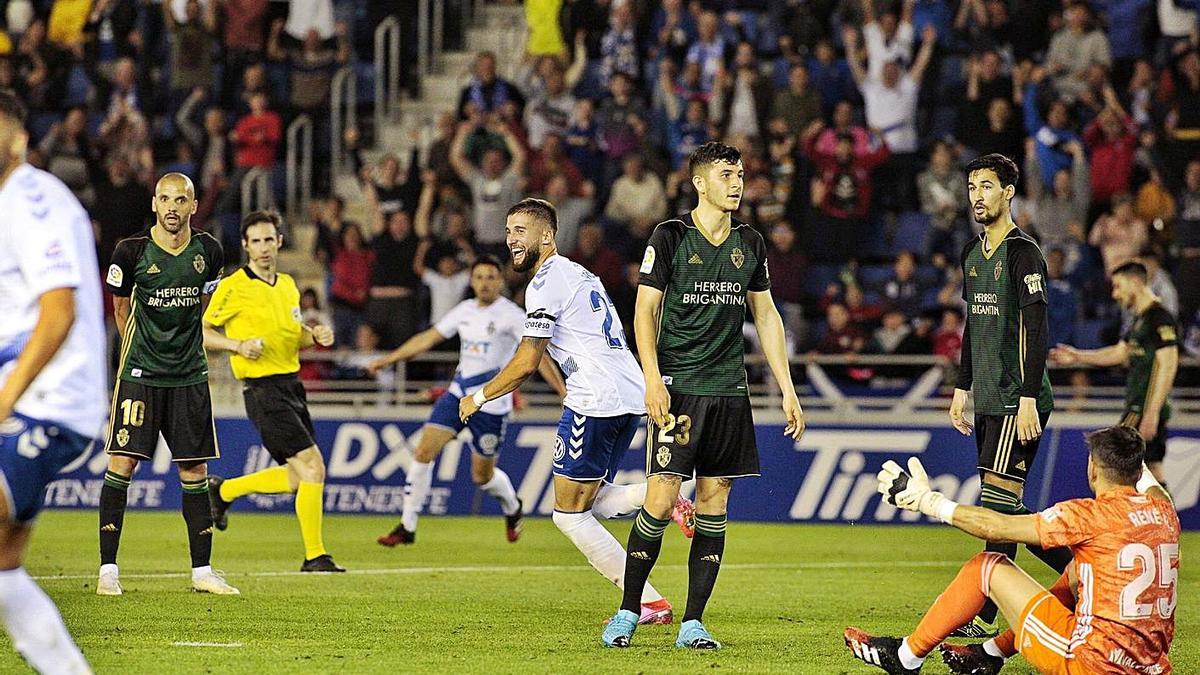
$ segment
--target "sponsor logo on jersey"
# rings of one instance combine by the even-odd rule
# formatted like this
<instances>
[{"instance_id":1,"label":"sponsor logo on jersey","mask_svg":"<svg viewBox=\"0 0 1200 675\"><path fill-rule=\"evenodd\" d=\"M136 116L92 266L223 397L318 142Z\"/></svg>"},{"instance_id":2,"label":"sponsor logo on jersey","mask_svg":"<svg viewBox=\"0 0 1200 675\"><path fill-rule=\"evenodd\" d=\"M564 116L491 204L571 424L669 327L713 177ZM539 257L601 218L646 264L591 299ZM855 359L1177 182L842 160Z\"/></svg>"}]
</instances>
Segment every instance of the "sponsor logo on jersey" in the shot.
<instances>
[{"instance_id":1,"label":"sponsor logo on jersey","mask_svg":"<svg viewBox=\"0 0 1200 675\"><path fill-rule=\"evenodd\" d=\"M562 436L556 436L555 438L553 459L556 464L561 463L565 457L566 451L565 443Z\"/></svg>"},{"instance_id":2,"label":"sponsor logo on jersey","mask_svg":"<svg viewBox=\"0 0 1200 675\"><path fill-rule=\"evenodd\" d=\"M642 263L639 271L643 274L650 274L653 270L656 257L656 251L652 245L648 245L645 251Z\"/></svg>"},{"instance_id":3,"label":"sponsor logo on jersey","mask_svg":"<svg viewBox=\"0 0 1200 675\"><path fill-rule=\"evenodd\" d=\"M689 258L688 263L694 265L703 265L702 260L698 254L699 253L693 253L691 257Z\"/></svg>"},{"instance_id":4,"label":"sponsor logo on jersey","mask_svg":"<svg viewBox=\"0 0 1200 675\"><path fill-rule=\"evenodd\" d=\"M994 269L994 279L998 282L1000 278L1002 273L1002 261L997 261L996 265Z\"/></svg>"},{"instance_id":5,"label":"sponsor logo on jersey","mask_svg":"<svg viewBox=\"0 0 1200 675\"><path fill-rule=\"evenodd\" d=\"M1158 327L1158 332L1161 340L1166 341L1177 341L1177 336L1175 327L1171 325L1163 325Z\"/></svg>"},{"instance_id":6,"label":"sponsor logo on jersey","mask_svg":"<svg viewBox=\"0 0 1200 675\"><path fill-rule=\"evenodd\" d=\"M197 273L202 274L206 268L206 262L202 254L196 254L192 262L193 266Z\"/></svg>"},{"instance_id":7,"label":"sponsor logo on jersey","mask_svg":"<svg viewBox=\"0 0 1200 675\"><path fill-rule=\"evenodd\" d=\"M656 461L660 467L665 468L670 463L672 455L669 449L665 446L660 446L657 451L656 456Z\"/></svg>"},{"instance_id":8,"label":"sponsor logo on jersey","mask_svg":"<svg viewBox=\"0 0 1200 675\"><path fill-rule=\"evenodd\" d=\"M159 268L156 263L152 263L147 270L147 274L158 274L162 271Z\"/></svg>"},{"instance_id":9,"label":"sponsor logo on jersey","mask_svg":"<svg viewBox=\"0 0 1200 675\"><path fill-rule=\"evenodd\" d=\"M130 439L130 434L126 428L121 428L117 433L115 438L117 442L119 447L125 447L128 443Z\"/></svg>"},{"instance_id":10,"label":"sponsor logo on jersey","mask_svg":"<svg viewBox=\"0 0 1200 675\"><path fill-rule=\"evenodd\" d=\"M109 267L106 279L106 283L112 286L120 287L123 282L123 270L118 264L113 264Z\"/></svg>"},{"instance_id":11,"label":"sponsor logo on jersey","mask_svg":"<svg viewBox=\"0 0 1200 675\"><path fill-rule=\"evenodd\" d=\"M1040 273L1034 273L1025 276L1023 280L1026 285L1029 294L1031 295L1043 292L1042 276Z\"/></svg>"},{"instance_id":12,"label":"sponsor logo on jersey","mask_svg":"<svg viewBox=\"0 0 1200 675\"><path fill-rule=\"evenodd\" d=\"M741 269L745 262L745 256L740 248L734 248L730 255L731 261L736 269Z\"/></svg>"}]
</instances>

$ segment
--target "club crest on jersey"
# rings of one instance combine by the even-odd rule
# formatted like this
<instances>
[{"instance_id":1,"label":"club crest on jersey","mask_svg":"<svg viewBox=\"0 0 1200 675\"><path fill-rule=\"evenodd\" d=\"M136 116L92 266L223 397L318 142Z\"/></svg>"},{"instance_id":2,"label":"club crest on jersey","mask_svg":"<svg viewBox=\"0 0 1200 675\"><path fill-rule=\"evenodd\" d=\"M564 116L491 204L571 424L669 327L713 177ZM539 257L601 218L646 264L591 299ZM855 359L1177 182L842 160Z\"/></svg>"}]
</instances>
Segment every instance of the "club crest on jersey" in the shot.
<instances>
[{"instance_id":1,"label":"club crest on jersey","mask_svg":"<svg viewBox=\"0 0 1200 675\"><path fill-rule=\"evenodd\" d=\"M730 255L731 261L736 268L739 269L745 264L745 258L744 254L740 248L734 248Z\"/></svg>"},{"instance_id":2,"label":"club crest on jersey","mask_svg":"<svg viewBox=\"0 0 1200 675\"><path fill-rule=\"evenodd\" d=\"M660 446L657 451L656 456L656 461L661 468L665 468L670 463L672 455L669 449L665 446Z\"/></svg>"},{"instance_id":3,"label":"club crest on jersey","mask_svg":"<svg viewBox=\"0 0 1200 675\"><path fill-rule=\"evenodd\" d=\"M977 271L975 266L972 266L969 271L968 276L972 277L976 277L978 276Z\"/></svg>"},{"instance_id":4,"label":"club crest on jersey","mask_svg":"<svg viewBox=\"0 0 1200 675\"><path fill-rule=\"evenodd\" d=\"M197 273L202 274L206 268L206 263L204 258L201 254L197 254L193 260L193 266Z\"/></svg>"},{"instance_id":5,"label":"club crest on jersey","mask_svg":"<svg viewBox=\"0 0 1200 675\"><path fill-rule=\"evenodd\" d=\"M998 260L994 269L994 279L998 282L1000 278L1002 273L1002 262Z\"/></svg>"},{"instance_id":6,"label":"club crest on jersey","mask_svg":"<svg viewBox=\"0 0 1200 675\"><path fill-rule=\"evenodd\" d=\"M119 447L125 447L128 443L130 439L130 434L126 428L121 428L117 433L115 438Z\"/></svg>"},{"instance_id":7,"label":"club crest on jersey","mask_svg":"<svg viewBox=\"0 0 1200 675\"><path fill-rule=\"evenodd\" d=\"M495 323L496 322L492 321L487 325L486 330L487 334L490 336L494 335L496 331Z\"/></svg>"},{"instance_id":8,"label":"club crest on jersey","mask_svg":"<svg viewBox=\"0 0 1200 675\"><path fill-rule=\"evenodd\" d=\"M299 323L302 323L302 315L301 311L299 307L293 307L291 313L293 320Z\"/></svg>"},{"instance_id":9,"label":"club crest on jersey","mask_svg":"<svg viewBox=\"0 0 1200 675\"><path fill-rule=\"evenodd\" d=\"M1043 292L1042 277L1039 273L1034 273L1025 276L1023 280L1027 287L1028 293L1032 295Z\"/></svg>"}]
</instances>

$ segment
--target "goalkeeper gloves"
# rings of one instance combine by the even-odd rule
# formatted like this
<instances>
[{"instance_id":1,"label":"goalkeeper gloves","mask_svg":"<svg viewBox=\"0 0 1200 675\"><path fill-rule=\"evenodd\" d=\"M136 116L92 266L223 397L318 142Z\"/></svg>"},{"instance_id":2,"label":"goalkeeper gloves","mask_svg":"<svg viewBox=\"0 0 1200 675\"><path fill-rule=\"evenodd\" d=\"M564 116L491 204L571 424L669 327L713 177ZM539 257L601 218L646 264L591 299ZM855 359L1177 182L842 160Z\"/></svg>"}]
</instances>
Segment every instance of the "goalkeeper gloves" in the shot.
<instances>
[{"instance_id":1,"label":"goalkeeper gloves","mask_svg":"<svg viewBox=\"0 0 1200 675\"><path fill-rule=\"evenodd\" d=\"M897 463L891 460L885 462L881 470L877 475L879 491L887 502L906 510L918 512L947 524L952 524L953 514L958 504L941 493L931 490L928 477L919 459L913 457L908 459L908 473L903 470Z\"/></svg>"}]
</instances>

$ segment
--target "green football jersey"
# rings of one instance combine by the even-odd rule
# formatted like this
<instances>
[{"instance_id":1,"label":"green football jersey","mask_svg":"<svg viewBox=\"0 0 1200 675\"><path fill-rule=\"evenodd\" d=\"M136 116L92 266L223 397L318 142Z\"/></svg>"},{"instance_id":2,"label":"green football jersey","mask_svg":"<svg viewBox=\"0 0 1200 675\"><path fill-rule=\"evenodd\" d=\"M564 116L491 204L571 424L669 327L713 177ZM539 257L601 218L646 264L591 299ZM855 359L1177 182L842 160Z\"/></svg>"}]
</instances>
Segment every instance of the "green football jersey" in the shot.
<instances>
[{"instance_id":1,"label":"green football jersey","mask_svg":"<svg viewBox=\"0 0 1200 675\"><path fill-rule=\"evenodd\" d=\"M963 298L967 304L966 320L971 360L972 387L976 415L1014 415L1018 408L1022 384L1029 378L1040 380L1041 385L1036 397L1038 412L1047 412L1053 409L1053 398L1047 370L1043 368L1041 373L1025 373L1024 368L1027 333L1021 314L1023 308L1035 303L1046 304L1045 283L1047 276L1045 261L1036 243L1019 229L1013 228L993 251L985 252L983 233L964 249L962 260L963 280Z\"/></svg>"},{"instance_id":2,"label":"green football jersey","mask_svg":"<svg viewBox=\"0 0 1200 675\"><path fill-rule=\"evenodd\" d=\"M728 237L719 245L712 244L694 223L690 213L658 225L650 238L640 270L640 283L663 291L664 295L657 349L660 371L669 390L683 394L718 396L748 396L744 357L743 325L746 317L747 292L767 291L770 287L765 244L762 236L747 224L734 220Z\"/></svg>"},{"instance_id":3,"label":"green football jersey","mask_svg":"<svg viewBox=\"0 0 1200 675\"><path fill-rule=\"evenodd\" d=\"M119 241L105 280L113 295L130 298L131 306L121 350L119 376L122 380L164 387L184 386L206 382L208 378L208 364L203 345L202 322L202 297L214 291L220 278L224 262L222 249L218 241L206 232L193 230L191 238L182 250L173 253L158 245L148 233Z\"/></svg>"},{"instance_id":4,"label":"green football jersey","mask_svg":"<svg viewBox=\"0 0 1200 675\"><path fill-rule=\"evenodd\" d=\"M1123 338L1128 347L1128 371L1125 402L1126 412L1141 415L1149 398L1151 386L1155 376L1155 355L1158 349L1177 345L1177 327L1174 317L1156 301L1137 317ZM1165 420L1170 417L1170 406L1167 400L1160 411L1160 419Z\"/></svg>"}]
</instances>

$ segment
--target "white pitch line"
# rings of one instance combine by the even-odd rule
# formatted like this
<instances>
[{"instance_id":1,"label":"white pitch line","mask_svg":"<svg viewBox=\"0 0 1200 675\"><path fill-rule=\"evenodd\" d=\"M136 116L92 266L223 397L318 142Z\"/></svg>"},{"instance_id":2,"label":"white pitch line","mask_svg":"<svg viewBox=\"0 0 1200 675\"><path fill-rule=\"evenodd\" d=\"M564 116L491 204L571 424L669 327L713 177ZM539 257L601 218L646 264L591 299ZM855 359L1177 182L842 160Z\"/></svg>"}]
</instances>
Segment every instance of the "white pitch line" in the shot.
<instances>
[{"instance_id":1,"label":"white pitch line","mask_svg":"<svg viewBox=\"0 0 1200 675\"><path fill-rule=\"evenodd\" d=\"M318 576L437 574L442 573L472 574L483 573L570 572L592 570L588 565L500 565L496 566L453 566L351 569L344 573L323 573ZM722 570L791 570L795 571L833 569L888 568L944 568L961 566L957 561L896 561L884 564L872 561L849 561L839 562L820 562L723 564ZM267 571L263 572L224 572L225 576L233 577L254 578L317 576L310 572L290 571ZM190 578L190 572L144 573L121 574L121 579L157 579ZM45 575L32 577L38 581L89 580L97 577L93 574L81 575ZM687 570L687 564L655 566L658 570L666 569Z\"/></svg>"},{"instance_id":2,"label":"white pitch line","mask_svg":"<svg viewBox=\"0 0 1200 675\"><path fill-rule=\"evenodd\" d=\"M212 648L241 648L244 644L239 642L233 643L201 642L191 642L177 641L172 643L172 646L181 647Z\"/></svg>"}]
</instances>

